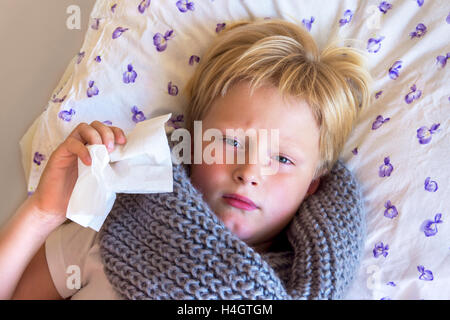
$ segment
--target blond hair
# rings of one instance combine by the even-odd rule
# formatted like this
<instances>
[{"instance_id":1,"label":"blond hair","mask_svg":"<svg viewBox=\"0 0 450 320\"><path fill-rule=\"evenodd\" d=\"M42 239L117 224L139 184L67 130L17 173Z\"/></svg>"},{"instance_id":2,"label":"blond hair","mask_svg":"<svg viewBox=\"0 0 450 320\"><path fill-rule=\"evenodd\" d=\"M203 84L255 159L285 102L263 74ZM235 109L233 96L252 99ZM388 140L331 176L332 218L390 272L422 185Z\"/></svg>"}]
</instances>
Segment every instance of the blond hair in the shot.
<instances>
[{"instance_id":1,"label":"blond hair","mask_svg":"<svg viewBox=\"0 0 450 320\"><path fill-rule=\"evenodd\" d=\"M369 87L371 77L364 64L364 57L357 49L330 45L320 52L312 36L302 27L288 21L277 19L236 22L221 32L201 59L197 69L185 88L188 102L185 114L186 128L192 131L193 121L203 119L214 101L219 95L224 96L229 88L240 81L249 81L252 90L267 83L276 86L283 97L289 96L300 97L307 101L320 129L320 138L319 143L320 159L314 175L314 180L327 173L337 160L361 110L367 106L370 98Z\"/></svg>"}]
</instances>

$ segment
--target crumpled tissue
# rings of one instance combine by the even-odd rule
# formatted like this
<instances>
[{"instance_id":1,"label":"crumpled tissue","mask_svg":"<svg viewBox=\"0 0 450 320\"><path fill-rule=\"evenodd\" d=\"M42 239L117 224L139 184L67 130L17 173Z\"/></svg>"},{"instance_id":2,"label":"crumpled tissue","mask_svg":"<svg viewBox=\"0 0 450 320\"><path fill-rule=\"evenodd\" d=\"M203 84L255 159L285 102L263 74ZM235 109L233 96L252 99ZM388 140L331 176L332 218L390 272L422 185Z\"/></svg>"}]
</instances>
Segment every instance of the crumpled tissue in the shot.
<instances>
[{"instance_id":1,"label":"crumpled tissue","mask_svg":"<svg viewBox=\"0 0 450 320\"><path fill-rule=\"evenodd\" d=\"M67 208L66 217L82 226L91 228L98 232L112 208L116 198L116 193L156 193L173 191L173 178L171 153L166 134L165 123L170 119L171 113L137 123L135 127L127 136L127 141L125 145L115 145L114 151L109 154L105 145L87 145L92 160L91 165L87 167L78 157L78 177Z\"/></svg>"}]
</instances>

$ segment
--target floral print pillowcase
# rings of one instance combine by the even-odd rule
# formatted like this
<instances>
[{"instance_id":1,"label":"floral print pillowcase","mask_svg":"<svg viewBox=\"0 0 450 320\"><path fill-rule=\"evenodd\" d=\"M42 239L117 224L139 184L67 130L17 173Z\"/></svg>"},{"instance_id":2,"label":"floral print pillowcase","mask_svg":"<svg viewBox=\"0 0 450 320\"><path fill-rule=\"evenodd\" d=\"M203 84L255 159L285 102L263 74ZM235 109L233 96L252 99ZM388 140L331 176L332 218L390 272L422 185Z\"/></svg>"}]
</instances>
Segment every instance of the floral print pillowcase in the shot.
<instances>
[{"instance_id":1,"label":"floral print pillowcase","mask_svg":"<svg viewBox=\"0 0 450 320\"><path fill-rule=\"evenodd\" d=\"M366 52L371 73L375 79L372 105L363 112L342 153L342 158L361 182L366 200L367 239L361 266L347 297L355 299L450 299L448 288L450 281L450 199L450 148L449 139L450 113L449 68L446 63L450 55L447 37L450 26L450 2L429 0L355 1L313 1L267 0L253 1L231 0L190 0L168 1L134 0L98 0L94 6L83 46L75 56L64 78L53 93L46 109L29 131L34 134L29 150L22 149L22 155L31 154L26 162L31 164L28 179L29 195L33 192L50 155L78 123L98 120L131 131L138 122L169 112L173 114L167 125L174 128L184 127L184 118L181 111L186 102L181 90L200 61L203 53L215 36L225 29L230 21L241 19L257 19L283 18L303 25L315 38L321 47L337 33L341 38L354 39L353 44Z\"/></svg>"}]
</instances>

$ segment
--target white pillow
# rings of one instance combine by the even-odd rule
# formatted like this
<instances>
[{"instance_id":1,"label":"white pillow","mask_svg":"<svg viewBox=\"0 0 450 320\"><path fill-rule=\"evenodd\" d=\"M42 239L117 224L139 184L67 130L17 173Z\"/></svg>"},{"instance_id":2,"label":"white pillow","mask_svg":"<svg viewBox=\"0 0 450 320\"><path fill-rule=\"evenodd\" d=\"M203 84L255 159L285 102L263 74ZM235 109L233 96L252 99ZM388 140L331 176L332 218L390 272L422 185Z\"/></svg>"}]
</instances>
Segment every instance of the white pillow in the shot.
<instances>
[{"instance_id":1,"label":"white pillow","mask_svg":"<svg viewBox=\"0 0 450 320\"><path fill-rule=\"evenodd\" d=\"M369 55L371 72L375 79L374 102L361 117L343 151L342 159L356 175L363 187L367 212L367 242L359 274L348 294L347 299L450 299L450 197L450 138L449 66L445 66L449 49L448 42L450 2L446 1L337 1L245 0L177 1L102 1L95 3L84 43L55 90L47 107L21 141L24 167L28 178L28 191L32 193L51 153L80 122L102 121L122 128L126 132L131 131L137 121L173 112L173 125L182 126L181 111L186 102L181 90L196 68L198 60L225 23L242 19L281 18L306 25L321 48L335 36L356 39Z\"/></svg>"}]
</instances>

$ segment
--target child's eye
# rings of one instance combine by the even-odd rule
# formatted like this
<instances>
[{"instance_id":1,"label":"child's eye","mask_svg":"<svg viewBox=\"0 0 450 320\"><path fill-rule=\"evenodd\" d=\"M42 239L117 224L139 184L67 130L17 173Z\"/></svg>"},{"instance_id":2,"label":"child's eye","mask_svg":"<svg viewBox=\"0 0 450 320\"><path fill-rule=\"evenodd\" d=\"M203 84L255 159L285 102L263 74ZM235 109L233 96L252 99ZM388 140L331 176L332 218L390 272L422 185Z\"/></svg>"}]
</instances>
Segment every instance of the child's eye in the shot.
<instances>
[{"instance_id":1,"label":"child's eye","mask_svg":"<svg viewBox=\"0 0 450 320\"><path fill-rule=\"evenodd\" d=\"M287 158L283 156L276 156L279 160L281 163L286 164L293 164L293 162Z\"/></svg>"},{"instance_id":2,"label":"child's eye","mask_svg":"<svg viewBox=\"0 0 450 320\"><path fill-rule=\"evenodd\" d=\"M224 136L223 141L224 141L229 144L235 146L233 147L237 147L239 146L239 142L236 139L225 137Z\"/></svg>"}]
</instances>

